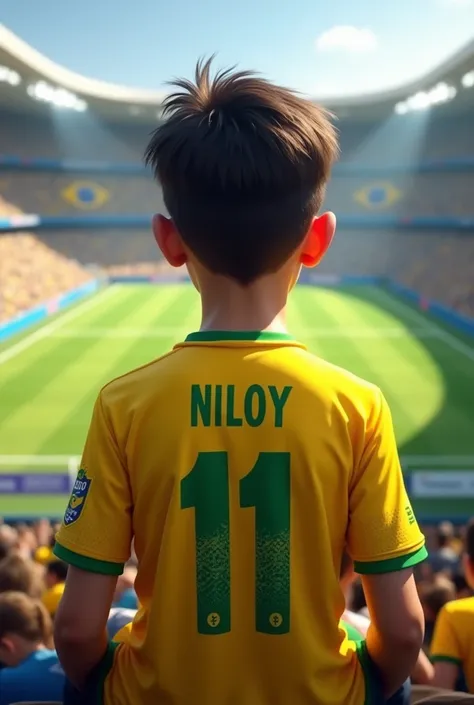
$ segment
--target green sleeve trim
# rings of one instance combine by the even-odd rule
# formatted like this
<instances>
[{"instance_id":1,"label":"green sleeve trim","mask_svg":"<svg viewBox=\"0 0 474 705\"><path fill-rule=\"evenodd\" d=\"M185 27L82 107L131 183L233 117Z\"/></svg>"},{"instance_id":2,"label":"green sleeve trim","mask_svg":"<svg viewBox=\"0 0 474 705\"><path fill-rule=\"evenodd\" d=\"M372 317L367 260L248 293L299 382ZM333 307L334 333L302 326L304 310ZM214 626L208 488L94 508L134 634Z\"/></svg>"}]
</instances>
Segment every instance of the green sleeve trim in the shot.
<instances>
[{"instance_id":1,"label":"green sleeve trim","mask_svg":"<svg viewBox=\"0 0 474 705\"><path fill-rule=\"evenodd\" d=\"M97 665L89 673L83 686L80 690L74 689L78 697L77 702L86 702L90 705L105 705L104 691L105 683L107 677L113 667L115 651L120 646L117 642L108 642L106 650L103 656ZM76 698L73 699L76 703Z\"/></svg>"},{"instance_id":2,"label":"green sleeve trim","mask_svg":"<svg viewBox=\"0 0 474 705\"><path fill-rule=\"evenodd\" d=\"M84 556L68 549L56 542L53 551L54 555L60 559L73 566L88 572L96 573L105 575L118 576L123 573L124 563L118 563L100 560Z\"/></svg>"},{"instance_id":3,"label":"green sleeve trim","mask_svg":"<svg viewBox=\"0 0 474 705\"><path fill-rule=\"evenodd\" d=\"M350 624L341 619L340 624L346 632L348 639L357 643L363 641L364 639L363 635L354 627Z\"/></svg>"},{"instance_id":4,"label":"green sleeve trim","mask_svg":"<svg viewBox=\"0 0 474 705\"><path fill-rule=\"evenodd\" d=\"M108 643L107 650L104 656L94 672L92 680L95 686L95 705L105 705L104 691L105 681L113 666L115 652L119 644L113 641Z\"/></svg>"},{"instance_id":5,"label":"green sleeve trim","mask_svg":"<svg viewBox=\"0 0 474 705\"><path fill-rule=\"evenodd\" d=\"M436 655L429 656L432 663L441 662L445 662L453 664L457 666L461 666L462 664L462 660L458 658L440 654L436 654Z\"/></svg>"},{"instance_id":6,"label":"green sleeve trim","mask_svg":"<svg viewBox=\"0 0 474 705\"><path fill-rule=\"evenodd\" d=\"M374 666L369 655L365 639L356 643L356 653L363 672L365 687L365 696L364 705L375 705L380 702L380 698L378 698L378 689L376 684L374 681Z\"/></svg>"},{"instance_id":7,"label":"green sleeve trim","mask_svg":"<svg viewBox=\"0 0 474 705\"><path fill-rule=\"evenodd\" d=\"M371 562L367 561L355 561L354 566L355 572L363 575L380 574L399 571L416 565L422 562L428 557L428 553L424 545L415 551L395 558Z\"/></svg>"}]
</instances>

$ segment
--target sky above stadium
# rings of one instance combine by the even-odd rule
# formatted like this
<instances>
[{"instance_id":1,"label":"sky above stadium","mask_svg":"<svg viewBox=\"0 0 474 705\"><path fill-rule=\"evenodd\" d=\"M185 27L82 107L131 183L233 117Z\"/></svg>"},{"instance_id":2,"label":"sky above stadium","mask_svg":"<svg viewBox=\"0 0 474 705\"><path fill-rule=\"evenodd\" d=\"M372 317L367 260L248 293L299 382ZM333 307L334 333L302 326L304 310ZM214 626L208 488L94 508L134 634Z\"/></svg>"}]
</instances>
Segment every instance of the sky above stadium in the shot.
<instances>
[{"instance_id":1,"label":"sky above stadium","mask_svg":"<svg viewBox=\"0 0 474 705\"><path fill-rule=\"evenodd\" d=\"M243 68L256 69L271 79L312 95L345 95L372 91L401 84L425 73L474 37L474 0L302 0L173 0L169 2L158 0L65 0L1 0L1 21L11 30L54 61L86 76L142 88L163 89L166 81L178 75L191 76L197 57L218 53L217 63L221 68L236 64Z\"/></svg>"}]
</instances>

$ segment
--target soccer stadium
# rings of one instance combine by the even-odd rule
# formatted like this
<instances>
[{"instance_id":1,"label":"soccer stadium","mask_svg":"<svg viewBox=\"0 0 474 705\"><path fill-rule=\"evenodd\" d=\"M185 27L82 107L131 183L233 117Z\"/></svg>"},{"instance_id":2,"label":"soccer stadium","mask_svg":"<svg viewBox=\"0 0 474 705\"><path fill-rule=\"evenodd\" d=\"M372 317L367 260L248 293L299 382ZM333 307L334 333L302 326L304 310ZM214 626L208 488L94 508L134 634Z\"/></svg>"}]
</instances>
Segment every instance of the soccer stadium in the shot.
<instances>
[{"instance_id":1,"label":"soccer stadium","mask_svg":"<svg viewBox=\"0 0 474 705\"><path fill-rule=\"evenodd\" d=\"M0 433L0 514L12 517L61 516L69 486L68 473L76 471L95 396L106 381L159 356L199 324L199 301L189 283L172 275L161 261L150 230L151 214L163 208L157 188L142 162L144 146L159 117L159 95L102 85L76 76L50 66L12 34L1 53L0 200L2 233L0 240L2 293L0 315L1 416ZM471 195L474 189L474 134L472 128L474 105L474 44L417 84L390 93L331 104L341 134L342 154L329 187L325 206L338 215L338 232L332 248L315 275L302 281L290 303L290 328L315 353L381 386L391 406L403 465L416 510L423 520L465 519L474 503L474 444L472 432L472 406L474 398L474 218Z\"/></svg>"},{"instance_id":2,"label":"soccer stadium","mask_svg":"<svg viewBox=\"0 0 474 705\"><path fill-rule=\"evenodd\" d=\"M160 192L142 158L150 134L162 118L162 94L98 82L74 73L46 59L13 34L4 29L0 63L0 517L26 535L28 527L47 518L51 523L61 520L78 470L94 402L104 383L156 358L200 326L200 301L184 270L172 270L161 258L151 232L151 214L166 211ZM341 155L334 169L323 207L337 213L338 232L326 258L316 270L305 270L290 300L288 328L311 352L380 386L390 406L407 489L416 515L434 547L440 521L456 542L474 509L474 41L421 79L384 93L326 101L340 133ZM431 606L438 599L434 583L426 583Z\"/></svg>"}]
</instances>

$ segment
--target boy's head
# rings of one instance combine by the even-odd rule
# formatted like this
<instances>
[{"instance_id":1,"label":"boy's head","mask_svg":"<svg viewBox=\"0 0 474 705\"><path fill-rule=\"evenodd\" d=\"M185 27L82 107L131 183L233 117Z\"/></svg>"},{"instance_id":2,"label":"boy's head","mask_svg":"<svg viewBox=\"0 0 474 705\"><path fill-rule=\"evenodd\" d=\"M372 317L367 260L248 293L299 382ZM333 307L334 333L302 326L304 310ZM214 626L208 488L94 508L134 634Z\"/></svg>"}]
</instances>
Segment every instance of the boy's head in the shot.
<instances>
[{"instance_id":1,"label":"boy's head","mask_svg":"<svg viewBox=\"0 0 474 705\"><path fill-rule=\"evenodd\" d=\"M471 589L474 589L474 519L471 519L467 524L465 536L464 563L464 569L466 580Z\"/></svg>"},{"instance_id":2,"label":"boy's head","mask_svg":"<svg viewBox=\"0 0 474 705\"><path fill-rule=\"evenodd\" d=\"M67 564L60 560L54 560L49 562L46 568L45 582L47 588L51 588L56 585L60 583L64 583L66 581L68 566Z\"/></svg>"},{"instance_id":3,"label":"boy's head","mask_svg":"<svg viewBox=\"0 0 474 705\"><path fill-rule=\"evenodd\" d=\"M454 527L452 523L448 521L443 521L445 522L441 522L437 528L437 542L439 548L443 548L450 545L455 535Z\"/></svg>"},{"instance_id":4,"label":"boy's head","mask_svg":"<svg viewBox=\"0 0 474 705\"><path fill-rule=\"evenodd\" d=\"M443 606L448 602L456 599L456 591L454 583L446 576L438 574L431 582L419 585L419 590L420 598L424 613L427 622L434 622Z\"/></svg>"},{"instance_id":5,"label":"boy's head","mask_svg":"<svg viewBox=\"0 0 474 705\"><path fill-rule=\"evenodd\" d=\"M32 561L16 554L12 554L0 561L0 593L7 591L20 591L34 598L39 598L44 590L43 572L43 568Z\"/></svg>"},{"instance_id":6,"label":"boy's head","mask_svg":"<svg viewBox=\"0 0 474 705\"><path fill-rule=\"evenodd\" d=\"M334 232L335 220L331 213L316 219L322 203L331 168L338 152L336 132L327 113L311 102L248 72L223 71L210 78L211 61L197 63L195 83L182 79L175 83L179 91L166 98L164 109L165 120L154 133L146 151L145 158L162 186L165 203L171 218L154 217L154 232L159 246L169 263L176 267L186 264L197 284L203 271L231 279L242 286L247 286L262 276L276 273L288 265L289 286L296 280L301 265L315 266L327 250Z\"/></svg>"},{"instance_id":7,"label":"boy's head","mask_svg":"<svg viewBox=\"0 0 474 705\"><path fill-rule=\"evenodd\" d=\"M16 529L6 524L2 524L0 527L0 560L8 556L13 550L17 542L18 537Z\"/></svg>"},{"instance_id":8,"label":"boy's head","mask_svg":"<svg viewBox=\"0 0 474 705\"><path fill-rule=\"evenodd\" d=\"M0 662L7 666L14 667L18 665L28 656L37 649L39 645L51 646L52 626L50 618L43 605L22 592L8 591L0 594Z\"/></svg>"}]
</instances>

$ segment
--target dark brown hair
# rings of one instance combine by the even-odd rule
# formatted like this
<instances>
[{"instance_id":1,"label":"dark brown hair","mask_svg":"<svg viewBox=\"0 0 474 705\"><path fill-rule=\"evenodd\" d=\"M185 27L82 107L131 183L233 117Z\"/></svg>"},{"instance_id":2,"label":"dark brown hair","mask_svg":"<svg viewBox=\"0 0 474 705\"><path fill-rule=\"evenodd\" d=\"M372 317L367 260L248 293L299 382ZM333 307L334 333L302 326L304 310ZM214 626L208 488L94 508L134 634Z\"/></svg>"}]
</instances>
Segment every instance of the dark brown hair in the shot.
<instances>
[{"instance_id":1,"label":"dark brown hair","mask_svg":"<svg viewBox=\"0 0 474 705\"><path fill-rule=\"evenodd\" d=\"M164 121L153 134L145 153L145 161L153 170L162 187L165 204L184 242L203 265L211 271L234 279L245 286L260 276L278 270L302 242L311 222L321 206L331 167L338 153L336 131L326 110L287 89L274 85L251 72L228 70L221 71L211 80L211 59L197 64L194 84L186 79L177 80L174 85L179 89L164 100Z\"/></svg>"},{"instance_id":2,"label":"dark brown hair","mask_svg":"<svg viewBox=\"0 0 474 705\"><path fill-rule=\"evenodd\" d=\"M59 582L65 582L66 580L68 569L68 564L61 560L53 560L48 563L46 568L46 572L55 578Z\"/></svg>"},{"instance_id":3,"label":"dark brown hair","mask_svg":"<svg viewBox=\"0 0 474 705\"><path fill-rule=\"evenodd\" d=\"M468 522L466 529L465 538L465 551L474 566L474 518Z\"/></svg>"},{"instance_id":4,"label":"dark brown hair","mask_svg":"<svg viewBox=\"0 0 474 705\"><path fill-rule=\"evenodd\" d=\"M446 576L439 573L432 582L419 584L418 588L420 599L423 605L430 610L432 617L435 618L446 603L455 599L456 595L456 589L454 583Z\"/></svg>"},{"instance_id":5,"label":"dark brown hair","mask_svg":"<svg viewBox=\"0 0 474 705\"><path fill-rule=\"evenodd\" d=\"M21 592L9 591L0 594L0 638L11 633L20 636L28 641L50 645L52 637L52 621L46 609L42 603Z\"/></svg>"}]
</instances>

